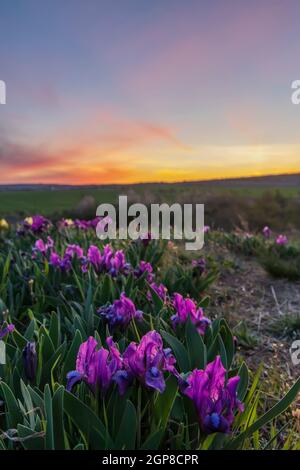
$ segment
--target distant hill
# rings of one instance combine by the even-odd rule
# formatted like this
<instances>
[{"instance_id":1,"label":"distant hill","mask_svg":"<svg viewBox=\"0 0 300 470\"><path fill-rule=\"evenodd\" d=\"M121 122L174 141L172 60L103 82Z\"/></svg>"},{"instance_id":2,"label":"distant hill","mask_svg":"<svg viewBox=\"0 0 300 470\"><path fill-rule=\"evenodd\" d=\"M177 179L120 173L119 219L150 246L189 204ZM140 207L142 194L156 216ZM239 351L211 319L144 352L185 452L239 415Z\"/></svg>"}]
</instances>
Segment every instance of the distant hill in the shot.
<instances>
[{"instance_id":1,"label":"distant hill","mask_svg":"<svg viewBox=\"0 0 300 470\"><path fill-rule=\"evenodd\" d=\"M71 185L49 184L6 184L0 185L0 191L47 191L89 189L108 189L125 188L129 186L133 188L144 186L148 186L153 187L157 186L182 185L195 185L205 187L248 187L277 188L286 187L300 187L300 173L296 174L288 174L238 178L218 179L186 182L184 181L175 183L155 182L151 183L123 184L88 185Z\"/></svg>"}]
</instances>

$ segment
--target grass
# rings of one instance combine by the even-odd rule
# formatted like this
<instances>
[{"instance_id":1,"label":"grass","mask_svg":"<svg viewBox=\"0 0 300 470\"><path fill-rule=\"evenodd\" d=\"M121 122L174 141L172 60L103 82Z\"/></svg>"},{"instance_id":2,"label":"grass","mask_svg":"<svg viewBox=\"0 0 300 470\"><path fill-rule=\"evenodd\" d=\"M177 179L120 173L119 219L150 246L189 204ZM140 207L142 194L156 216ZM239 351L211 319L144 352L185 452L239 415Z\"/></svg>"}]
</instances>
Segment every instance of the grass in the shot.
<instances>
[{"instance_id":1,"label":"grass","mask_svg":"<svg viewBox=\"0 0 300 470\"><path fill-rule=\"evenodd\" d=\"M276 320L269 327L270 331L280 337L300 338L300 314L296 315L287 314Z\"/></svg>"},{"instance_id":2,"label":"grass","mask_svg":"<svg viewBox=\"0 0 300 470\"><path fill-rule=\"evenodd\" d=\"M258 251L259 260L266 271L274 277L287 279L291 281L296 281L300 280L300 252L299 245L295 244L287 247L283 246L281 247L275 246L277 245L264 248L259 252Z\"/></svg>"},{"instance_id":3,"label":"grass","mask_svg":"<svg viewBox=\"0 0 300 470\"><path fill-rule=\"evenodd\" d=\"M238 345L245 349L253 349L257 346L259 345L259 338L255 333L250 330L248 326L244 320L242 320L238 325L237 324L233 330L233 331L237 339Z\"/></svg>"},{"instance_id":4,"label":"grass","mask_svg":"<svg viewBox=\"0 0 300 470\"><path fill-rule=\"evenodd\" d=\"M110 189L85 190L66 190L44 191L8 191L0 192L0 216L3 217L9 215L25 215L39 213L49 216L56 213L62 213L75 208L83 198L85 196L92 196L98 204L107 202L114 203L116 200L117 195L115 191Z\"/></svg>"},{"instance_id":5,"label":"grass","mask_svg":"<svg viewBox=\"0 0 300 470\"><path fill-rule=\"evenodd\" d=\"M41 213L47 216L73 211L81 200L86 196L93 196L96 205L103 203L116 203L118 195L123 194L128 194L130 201L138 198L142 202L150 203L151 202L180 202L184 194L186 201L190 196L190 203L195 202L202 203L210 194L229 196L236 198L259 198L267 191L275 194L278 189L274 188L252 187L203 187L188 183L180 185L178 184L159 185L157 184L109 187L105 188L95 189L47 190L25 191L0 191L0 217L8 216L27 215L35 213ZM280 189L280 193L287 198L293 198L299 195L299 187L286 187Z\"/></svg>"}]
</instances>

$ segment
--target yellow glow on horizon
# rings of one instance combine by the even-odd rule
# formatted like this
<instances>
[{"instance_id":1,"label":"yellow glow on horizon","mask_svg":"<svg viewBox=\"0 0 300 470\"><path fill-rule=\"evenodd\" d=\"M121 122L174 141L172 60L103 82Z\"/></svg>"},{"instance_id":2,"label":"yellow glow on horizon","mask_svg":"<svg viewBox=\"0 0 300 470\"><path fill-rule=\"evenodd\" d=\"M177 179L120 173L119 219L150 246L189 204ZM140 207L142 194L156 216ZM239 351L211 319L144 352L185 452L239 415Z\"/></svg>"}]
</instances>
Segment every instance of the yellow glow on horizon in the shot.
<instances>
[{"instance_id":1,"label":"yellow glow on horizon","mask_svg":"<svg viewBox=\"0 0 300 470\"><path fill-rule=\"evenodd\" d=\"M283 145L263 145L215 146L211 145L188 148L181 148L177 146L159 146L155 148L127 149L119 148L107 153L96 146L87 147L53 160L47 159L44 164L42 159L38 165L16 167L11 169L14 179L19 182L38 183L95 184L127 184L147 182L169 182L190 181L284 174L300 173L300 145Z\"/></svg>"}]
</instances>

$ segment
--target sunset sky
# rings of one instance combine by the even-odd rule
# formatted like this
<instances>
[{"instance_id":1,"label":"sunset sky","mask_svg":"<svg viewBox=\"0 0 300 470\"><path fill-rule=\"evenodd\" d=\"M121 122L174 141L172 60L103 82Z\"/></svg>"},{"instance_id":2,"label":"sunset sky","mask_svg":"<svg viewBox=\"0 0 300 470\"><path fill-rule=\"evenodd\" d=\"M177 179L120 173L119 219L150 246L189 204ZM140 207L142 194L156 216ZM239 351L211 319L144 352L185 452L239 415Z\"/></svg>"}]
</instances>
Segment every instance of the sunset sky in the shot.
<instances>
[{"instance_id":1,"label":"sunset sky","mask_svg":"<svg viewBox=\"0 0 300 470\"><path fill-rule=\"evenodd\" d=\"M227 0L42 0L0 0L0 79L7 83L7 105L0 105L0 183L126 183L148 181L175 181L296 172L300 170L300 107L291 103L291 82L300 78L300 0L259 0L255 1Z\"/></svg>"}]
</instances>

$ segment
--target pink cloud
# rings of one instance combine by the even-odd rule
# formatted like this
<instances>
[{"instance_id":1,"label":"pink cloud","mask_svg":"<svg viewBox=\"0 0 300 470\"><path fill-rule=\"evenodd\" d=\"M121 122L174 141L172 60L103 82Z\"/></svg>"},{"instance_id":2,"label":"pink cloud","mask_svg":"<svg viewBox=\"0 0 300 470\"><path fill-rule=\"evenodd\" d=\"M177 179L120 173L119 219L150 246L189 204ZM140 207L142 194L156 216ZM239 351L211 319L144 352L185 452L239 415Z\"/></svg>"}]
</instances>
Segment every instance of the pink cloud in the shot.
<instances>
[{"instance_id":1,"label":"pink cloud","mask_svg":"<svg viewBox=\"0 0 300 470\"><path fill-rule=\"evenodd\" d=\"M8 139L3 139L0 150L0 164L3 170L1 175L2 183L6 181L54 181L58 178L65 178L70 181L92 180L99 183L110 179L114 181L118 178L122 181L130 176L136 171L134 162L130 166L128 153L132 150L139 151L142 156L145 148L152 145L166 147L172 149L186 150L187 146L178 139L175 132L167 126L146 121L129 119L110 111L99 113L94 113L81 125L62 130L58 135L54 135L51 139L38 145L34 145L24 139L15 142ZM137 158L132 156L133 161Z\"/></svg>"}]
</instances>

